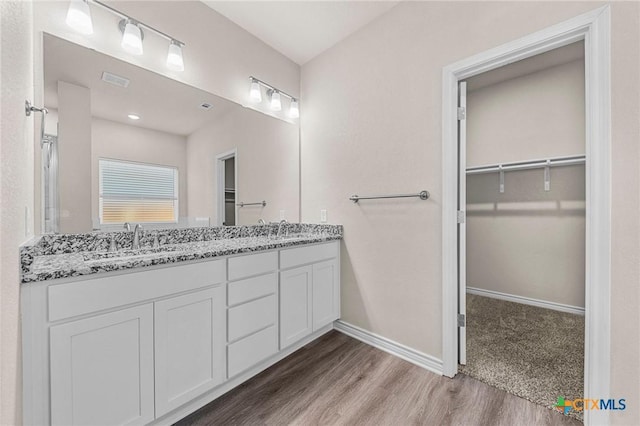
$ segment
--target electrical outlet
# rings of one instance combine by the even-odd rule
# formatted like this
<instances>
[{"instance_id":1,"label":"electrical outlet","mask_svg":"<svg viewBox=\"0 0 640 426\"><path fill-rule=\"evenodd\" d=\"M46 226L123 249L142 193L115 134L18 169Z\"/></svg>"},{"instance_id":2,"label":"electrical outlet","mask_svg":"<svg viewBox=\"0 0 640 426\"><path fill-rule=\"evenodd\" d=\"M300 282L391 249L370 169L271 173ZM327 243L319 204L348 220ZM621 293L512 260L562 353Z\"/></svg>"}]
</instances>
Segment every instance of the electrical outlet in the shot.
<instances>
[{"instance_id":1,"label":"electrical outlet","mask_svg":"<svg viewBox=\"0 0 640 426\"><path fill-rule=\"evenodd\" d=\"M285 210L280 210L280 220L284 220L285 218Z\"/></svg>"},{"instance_id":2,"label":"electrical outlet","mask_svg":"<svg viewBox=\"0 0 640 426\"><path fill-rule=\"evenodd\" d=\"M326 223L327 221L327 210L325 209L321 209L320 212L320 222L322 223Z\"/></svg>"}]
</instances>

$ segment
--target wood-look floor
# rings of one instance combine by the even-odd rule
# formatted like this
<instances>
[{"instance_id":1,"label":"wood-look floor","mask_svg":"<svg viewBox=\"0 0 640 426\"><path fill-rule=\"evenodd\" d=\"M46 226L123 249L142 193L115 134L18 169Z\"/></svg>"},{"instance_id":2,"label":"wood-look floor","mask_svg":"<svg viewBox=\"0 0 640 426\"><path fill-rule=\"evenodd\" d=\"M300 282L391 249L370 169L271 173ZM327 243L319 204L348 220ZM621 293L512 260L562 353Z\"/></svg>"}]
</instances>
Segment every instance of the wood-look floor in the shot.
<instances>
[{"instance_id":1,"label":"wood-look floor","mask_svg":"<svg viewBox=\"0 0 640 426\"><path fill-rule=\"evenodd\" d=\"M417 425L582 425L578 421L460 374L451 379L437 375L333 330L233 390L177 423L182 426L191 425Z\"/></svg>"}]
</instances>

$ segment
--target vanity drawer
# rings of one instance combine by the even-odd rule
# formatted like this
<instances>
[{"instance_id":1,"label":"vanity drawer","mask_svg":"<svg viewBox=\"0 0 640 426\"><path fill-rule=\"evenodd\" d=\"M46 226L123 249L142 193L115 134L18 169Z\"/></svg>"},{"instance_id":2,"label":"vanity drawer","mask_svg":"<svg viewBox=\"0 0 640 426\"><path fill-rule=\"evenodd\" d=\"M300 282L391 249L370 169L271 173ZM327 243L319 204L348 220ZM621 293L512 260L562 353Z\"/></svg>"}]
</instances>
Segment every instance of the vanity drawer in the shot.
<instances>
[{"instance_id":1,"label":"vanity drawer","mask_svg":"<svg viewBox=\"0 0 640 426\"><path fill-rule=\"evenodd\" d=\"M247 255L235 257L228 259L228 279L231 281L243 278L262 274L275 271L278 269L278 253L274 251L265 253Z\"/></svg>"},{"instance_id":2,"label":"vanity drawer","mask_svg":"<svg viewBox=\"0 0 640 426\"><path fill-rule=\"evenodd\" d=\"M225 281L225 260L216 260L186 265L169 267L91 279L50 286L48 290L48 317L51 322L80 315L91 313L170 295L222 283Z\"/></svg>"},{"instance_id":3,"label":"vanity drawer","mask_svg":"<svg viewBox=\"0 0 640 426\"><path fill-rule=\"evenodd\" d=\"M337 257L339 253L339 241L332 241L332 242L309 246L294 248L281 251L280 256L280 268L283 269L291 268L297 266L321 261Z\"/></svg>"},{"instance_id":4,"label":"vanity drawer","mask_svg":"<svg viewBox=\"0 0 640 426\"><path fill-rule=\"evenodd\" d=\"M229 283L228 292L228 305L231 306L243 303L250 300L276 293L277 287L277 274L274 273L269 274L234 282Z\"/></svg>"},{"instance_id":5,"label":"vanity drawer","mask_svg":"<svg viewBox=\"0 0 640 426\"><path fill-rule=\"evenodd\" d=\"M270 295L229 309L228 314L228 341L231 342L249 335L254 332L275 324L277 319L277 300L275 295Z\"/></svg>"},{"instance_id":6,"label":"vanity drawer","mask_svg":"<svg viewBox=\"0 0 640 426\"><path fill-rule=\"evenodd\" d=\"M230 378L244 371L266 359L276 353L278 349L277 331L277 327L274 325L228 346L228 377Z\"/></svg>"}]
</instances>

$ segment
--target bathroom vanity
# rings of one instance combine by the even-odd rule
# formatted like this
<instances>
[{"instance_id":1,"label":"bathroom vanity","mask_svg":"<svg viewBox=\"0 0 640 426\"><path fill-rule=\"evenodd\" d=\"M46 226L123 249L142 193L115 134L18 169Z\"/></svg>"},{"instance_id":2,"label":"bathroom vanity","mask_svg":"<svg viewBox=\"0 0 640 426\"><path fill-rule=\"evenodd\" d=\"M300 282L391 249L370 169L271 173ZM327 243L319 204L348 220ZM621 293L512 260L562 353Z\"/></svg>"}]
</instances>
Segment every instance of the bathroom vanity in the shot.
<instances>
[{"instance_id":1,"label":"bathroom vanity","mask_svg":"<svg viewBox=\"0 0 640 426\"><path fill-rule=\"evenodd\" d=\"M158 249L117 253L69 251L61 254L42 254L32 249L23 253L23 280L22 293L25 424L83 425L92 424L171 424L228 391L333 328L333 321L340 317L340 241L342 230L339 226L339 233L300 234L282 238L263 236L224 238L167 245Z\"/></svg>"},{"instance_id":2,"label":"bathroom vanity","mask_svg":"<svg viewBox=\"0 0 640 426\"><path fill-rule=\"evenodd\" d=\"M44 107L49 108L37 146L44 146L42 161L35 164L37 182L42 180L41 209L32 213L41 220L42 236L21 248L24 423L29 425L172 424L330 330L340 314L339 241L342 237L342 226L300 224L249 226L221 226L229 215L239 224L257 223L258 219L299 221L299 127L257 112L226 99L51 34L42 33L37 81L42 81ZM234 157L233 174L220 165L230 151ZM131 221L131 232L120 231ZM174 228L151 230L155 225Z\"/></svg>"}]
</instances>

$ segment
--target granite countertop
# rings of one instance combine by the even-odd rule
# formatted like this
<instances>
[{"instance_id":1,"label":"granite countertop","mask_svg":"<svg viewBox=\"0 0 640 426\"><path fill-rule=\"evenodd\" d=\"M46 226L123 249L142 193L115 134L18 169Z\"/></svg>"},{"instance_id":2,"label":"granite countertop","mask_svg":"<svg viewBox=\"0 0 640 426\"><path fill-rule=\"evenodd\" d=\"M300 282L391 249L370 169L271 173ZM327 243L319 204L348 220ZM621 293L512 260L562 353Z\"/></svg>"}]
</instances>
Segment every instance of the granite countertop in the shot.
<instances>
[{"instance_id":1,"label":"granite countertop","mask_svg":"<svg viewBox=\"0 0 640 426\"><path fill-rule=\"evenodd\" d=\"M312 228L299 225L296 231L284 237L274 237L270 232L264 235L264 228L252 227L234 227L241 228L237 233L228 235L215 235L214 239L204 240L213 228L206 228L205 232L188 234L191 238L199 238L193 241L183 235L195 229L178 231L181 238L177 238L174 230L169 238L160 238L161 243L160 247L154 248L148 246L135 250L127 247L115 252L104 250L107 233L78 234L69 236L58 236L58 240L39 241L21 250L22 274L22 283L35 282L121 270L133 269L155 265L168 264L230 255L291 247L342 239L342 226L332 225L316 225ZM73 245L64 243L73 240ZM85 250L91 246L94 250Z\"/></svg>"}]
</instances>

